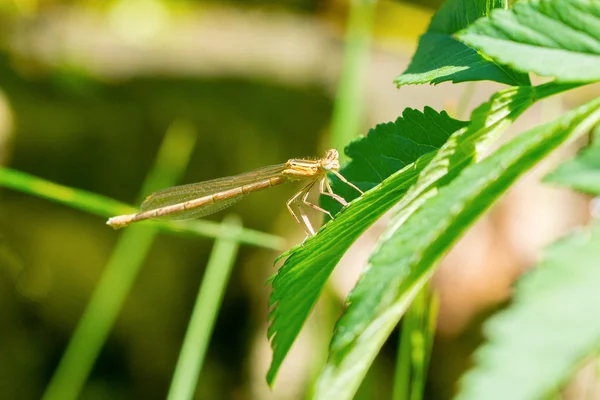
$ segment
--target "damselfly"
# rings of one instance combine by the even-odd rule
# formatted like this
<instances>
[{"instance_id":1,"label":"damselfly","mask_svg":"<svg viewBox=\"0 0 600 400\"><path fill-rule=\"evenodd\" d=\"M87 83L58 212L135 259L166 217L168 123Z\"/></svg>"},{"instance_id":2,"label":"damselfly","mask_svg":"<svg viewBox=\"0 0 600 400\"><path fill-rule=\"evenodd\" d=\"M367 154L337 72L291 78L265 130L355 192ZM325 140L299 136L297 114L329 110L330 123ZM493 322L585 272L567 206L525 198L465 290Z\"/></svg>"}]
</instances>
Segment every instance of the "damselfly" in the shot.
<instances>
[{"instance_id":1,"label":"damselfly","mask_svg":"<svg viewBox=\"0 0 600 400\"><path fill-rule=\"evenodd\" d=\"M320 194L330 197L345 206L348 202L334 193L327 178L328 171L335 174L339 179L362 194L360 189L345 179L338 171L340 167L338 151L332 149L327 152L325 157L319 160L299 159L291 159L283 164L264 167L238 175L164 189L149 195L141 205L139 213L112 217L106 223L116 229L124 227L133 222L149 219L159 219L178 220L196 218L212 214L234 204L247 194L284 183L305 180L310 182L287 201L287 208L296 221L309 236L315 235L315 231L303 207L307 206L331 216L328 211L309 201L308 197L313 188L318 185Z\"/></svg>"}]
</instances>

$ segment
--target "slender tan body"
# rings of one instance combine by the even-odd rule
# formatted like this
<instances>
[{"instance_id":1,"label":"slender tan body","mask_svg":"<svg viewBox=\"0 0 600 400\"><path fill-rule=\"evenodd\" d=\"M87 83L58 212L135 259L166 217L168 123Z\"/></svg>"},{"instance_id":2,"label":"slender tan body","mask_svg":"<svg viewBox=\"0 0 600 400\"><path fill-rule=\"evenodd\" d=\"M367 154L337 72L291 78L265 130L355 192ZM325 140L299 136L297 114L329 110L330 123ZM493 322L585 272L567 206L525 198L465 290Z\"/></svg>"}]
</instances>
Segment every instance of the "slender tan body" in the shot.
<instances>
[{"instance_id":1,"label":"slender tan body","mask_svg":"<svg viewBox=\"0 0 600 400\"><path fill-rule=\"evenodd\" d=\"M199 207L209 204L215 203L219 201L236 197L273 186L278 185L285 182L285 178L280 177L269 179L240 187L209 195L192 200L168 206L161 208L133 214L114 217L109 220L109 225L118 228L124 227L131 223L147 219L151 219L169 215L174 213Z\"/></svg>"},{"instance_id":2,"label":"slender tan body","mask_svg":"<svg viewBox=\"0 0 600 400\"><path fill-rule=\"evenodd\" d=\"M197 184L178 187L157 192L147 197L142 206L151 206L163 202L175 204L158 205L154 208L132 214L112 217L106 223L116 229L124 227L133 222L164 217L176 219L181 217L185 218L195 210L201 215L208 215L232 204L240 198L248 194L287 182L301 180L310 180L310 182L287 202L287 208L298 223L309 236L316 234L301 204L305 205L332 216L329 212L316 205L309 202L308 197L312 188L319 182L319 190L321 194L334 198L343 205L347 204L345 200L333 192L327 178L327 173L331 172L338 176L341 180L362 193L358 188L346 180L338 171L340 167L337 150L329 150L324 158L317 160L292 159L280 166L267 167L231 178L222 178ZM178 198L194 196L194 189L202 196L185 201L177 202ZM292 206L296 206L301 217L293 210ZM235 186L237 181L248 183Z\"/></svg>"}]
</instances>

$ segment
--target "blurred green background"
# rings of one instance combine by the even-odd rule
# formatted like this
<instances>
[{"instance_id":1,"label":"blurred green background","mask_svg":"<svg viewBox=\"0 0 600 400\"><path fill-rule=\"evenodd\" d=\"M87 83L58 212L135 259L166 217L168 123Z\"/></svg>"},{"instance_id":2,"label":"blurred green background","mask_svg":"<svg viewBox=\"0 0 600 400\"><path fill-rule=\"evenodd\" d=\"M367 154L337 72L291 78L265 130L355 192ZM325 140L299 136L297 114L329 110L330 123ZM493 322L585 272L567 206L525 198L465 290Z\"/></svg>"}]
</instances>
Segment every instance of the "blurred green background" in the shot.
<instances>
[{"instance_id":1,"label":"blurred green background","mask_svg":"<svg viewBox=\"0 0 600 400\"><path fill-rule=\"evenodd\" d=\"M181 184L235 174L295 157L320 156L325 149L349 141L375 124L395 119L405 106L453 109L461 91L449 85L443 90L429 87L395 89L391 80L405 68L418 39L438 2L405 3L388 1L376 2L372 42L355 73L359 83L346 99L360 110L350 130L332 135L332 123L343 60L349 5L347 0L221 1L116 0L110 1L0 0L0 165L69 187L81 189L136 206L142 185L155 160L165 134L176 123L187 124L196 137ZM19 191L0 188L0 398L37 400L45 390L121 234L105 226L105 219ZM278 254L302 240L304 234L287 213L285 202L297 189L292 185L257 193L227 211L210 216L209 220L220 221L229 213L240 215L244 227L277 235L268 247L241 245L216 323L196 393L197 399L301 399L322 362L334 322L341 310L340 304L383 226L378 226L357 245L350 258L341 263L349 269L337 275L285 365L272 392L263 380L271 356L266 337L269 287L264 282L277 271L272 262ZM161 234L155 240L81 393L82 399L165 399L194 302L215 239ZM435 346L427 398L447 399L479 339L477 313L488 312L505 298L511 279L486 298L465 296L456 304L444 297L443 281L439 339ZM362 387L358 398L390 398L397 336L393 335ZM513 261L499 260L517 270L530 261L519 253ZM473 105L499 87L491 85L475 92ZM175 161L181 154L169 154Z\"/></svg>"}]
</instances>

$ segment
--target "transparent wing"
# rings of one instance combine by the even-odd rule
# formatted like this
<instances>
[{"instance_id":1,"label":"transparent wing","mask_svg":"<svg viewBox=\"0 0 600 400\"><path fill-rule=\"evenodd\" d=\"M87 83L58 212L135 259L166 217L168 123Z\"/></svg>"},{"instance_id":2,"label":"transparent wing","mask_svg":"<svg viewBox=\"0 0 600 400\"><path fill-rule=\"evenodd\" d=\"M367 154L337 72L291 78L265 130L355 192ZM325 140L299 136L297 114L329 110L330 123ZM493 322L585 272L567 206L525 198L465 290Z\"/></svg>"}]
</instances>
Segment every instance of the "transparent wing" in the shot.
<instances>
[{"instance_id":1,"label":"transparent wing","mask_svg":"<svg viewBox=\"0 0 600 400\"><path fill-rule=\"evenodd\" d=\"M142 212L161 208L167 206L181 203L246 185L274 177L280 176L285 167L285 163L276 165L264 167L235 176L214 179L202 182L178 186L161 190L151 194L143 201L140 207ZM215 213L232 205L242 199L245 196L241 194L232 198L221 200L191 209L163 216L156 219L169 220L178 220L196 218L208 215Z\"/></svg>"}]
</instances>

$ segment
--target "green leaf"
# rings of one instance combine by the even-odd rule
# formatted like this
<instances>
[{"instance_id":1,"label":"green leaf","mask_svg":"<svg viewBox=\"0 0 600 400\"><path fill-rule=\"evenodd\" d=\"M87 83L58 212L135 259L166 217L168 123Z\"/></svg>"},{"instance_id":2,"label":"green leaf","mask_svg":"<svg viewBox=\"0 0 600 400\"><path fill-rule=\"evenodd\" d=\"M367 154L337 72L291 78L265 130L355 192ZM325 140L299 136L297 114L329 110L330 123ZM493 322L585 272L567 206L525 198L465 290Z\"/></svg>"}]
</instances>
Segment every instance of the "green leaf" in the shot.
<instances>
[{"instance_id":1,"label":"green leaf","mask_svg":"<svg viewBox=\"0 0 600 400\"><path fill-rule=\"evenodd\" d=\"M457 34L457 38L468 45L480 50L498 62L523 72L533 72L541 76L555 77L558 82L592 82L600 79L600 2L589 0L532 0L517 2L511 10L494 10L490 17L481 19Z\"/></svg>"},{"instance_id":2,"label":"green leaf","mask_svg":"<svg viewBox=\"0 0 600 400\"><path fill-rule=\"evenodd\" d=\"M420 84L427 83L436 84L449 81L456 83L470 81L489 80L510 85L516 85L525 86L530 84L528 76L511 70L510 68L498 65L480 54L475 50L456 40L452 35L464 28L472 21L489 14L490 10L498 8L505 8L507 3L503 0L473 1L457 0L447 0L434 16L425 34L421 36L417 50L407 70L395 79L395 83L399 86L410 84Z\"/></svg>"},{"instance_id":3,"label":"green leaf","mask_svg":"<svg viewBox=\"0 0 600 400\"><path fill-rule=\"evenodd\" d=\"M269 333L274 351L273 360L267 379L271 384L281 363L299 332L308 314L316 302L326 280L343 254L354 240L371 224L393 205L404 195L411 184L416 181L418 175L432 160L434 154L428 153L414 164L406 167L383 182L382 186L367 193L322 229L318 235L307 240L304 245L292 249L279 258L292 255L272 280L278 279L273 285L271 304L277 304L271 313L272 324ZM467 133L463 132L454 143L443 145L443 157L436 156L436 161L414 191L415 196L422 194L443 182L444 168L456 147L456 157L461 158L460 162L453 163L449 177L456 173L475 156L475 151L483 151L488 143L536 100L570 89L574 85L562 85L548 84L537 87L512 88L494 95L491 100L483 105L473 114L472 123ZM363 179L362 184L368 183L361 174L360 170L352 171L351 164L343 172L348 179L352 181ZM339 230L336 234L326 233L331 225ZM374 141L377 128L366 140ZM461 140L467 143L459 146ZM376 152L373 157L378 158Z\"/></svg>"},{"instance_id":4,"label":"green leaf","mask_svg":"<svg viewBox=\"0 0 600 400\"><path fill-rule=\"evenodd\" d=\"M562 185L593 195L600 195L600 143L596 143L585 149L575 158L560 165L556 170L544 177L543 181Z\"/></svg>"},{"instance_id":5,"label":"green leaf","mask_svg":"<svg viewBox=\"0 0 600 400\"><path fill-rule=\"evenodd\" d=\"M395 121L377 125L376 128L370 129L367 135L352 142L345 148L345 152L352 160L341 169L340 173L363 190L369 190L382 182L391 175L414 161L423 154L437 150L447 139L449 134L465 126L468 123L450 118L446 112L439 113L430 107L425 107L423 112L408 108L403 111L402 116ZM331 176L331 184L334 192L348 201L354 200L360 195L357 191L339 180L336 176ZM326 196L320 196L323 207L335 215L342 207L340 203Z\"/></svg>"},{"instance_id":6,"label":"green leaf","mask_svg":"<svg viewBox=\"0 0 600 400\"><path fill-rule=\"evenodd\" d=\"M424 167L432 158L432 151L456 129L464 126L464 122L453 120L446 114L427 109L422 113L410 109L403 112L407 119L400 118L394 123L379 125L366 137L351 145L350 150L357 158L342 171L353 181L365 189L373 186L381 179L382 183L353 202L320 230L318 235L308 238L304 243L285 254L289 256L272 282L273 290L270 301L272 308L270 315L271 324L268 334L272 340L273 360L266 380L272 384L278 369L318 298L331 272L350 245L373 223L402 197ZM366 162L373 164L373 169L355 168L354 163ZM411 136L414 129L422 132L417 136ZM406 152L402 146L410 146L411 151ZM398 172L393 173L393 168L403 168ZM384 150L385 157L380 156ZM342 188L336 184L337 190Z\"/></svg>"},{"instance_id":7,"label":"green leaf","mask_svg":"<svg viewBox=\"0 0 600 400\"><path fill-rule=\"evenodd\" d=\"M560 240L548 247L539 268L529 273L518 283L513 304L507 309L490 319L483 327L488 340L475 354L475 367L466 374L461 382L461 388L457 398L462 400L477 399L538 399L549 398L590 353L600 350L600 319L596 317L600 304L600 223L596 222L589 230L577 232Z\"/></svg>"},{"instance_id":8,"label":"green leaf","mask_svg":"<svg viewBox=\"0 0 600 400\"><path fill-rule=\"evenodd\" d=\"M555 122L527 132L509 142L483 161L468 167L447 185L439 189L437 194L431 193L422 205L406 215L402 211L391 223L358 283L349 297L347 310L339 321L332 341L329 360L319 380L315 399L347 399L352 397L378 351L417 293L433 274L437 262L441 257L470 225L520 176L566 140L582 134L600 119L600 98L588 105L566 115ZM458 131L438 153L442 154L463 131ZM403 200L404 208L411 205L404 201L409 198L410 192Z\"/></svg>"},{"instance_id":9,"label":"green leaf","mask_svg":"<svg viewBox=\"0 0 600 400\"><path fill-rule=\"evenodd\" d=\"M479 156L486 151L490 144L517 118L536 101L572 87L553 84L547 84L536 87L517 87L504 90L493 95L491 99L477 108L471 115L472 124L454 133L449 140L445 143L420 175L418 181L401 201L397 208L399 210L390 222L390 226L400 226L430 197L435 194L438 189L452 181L466 166L470 164ZM350 174L351 179L355 178Z\"/></svg>"}]
</instances>

